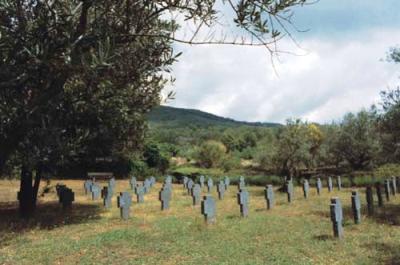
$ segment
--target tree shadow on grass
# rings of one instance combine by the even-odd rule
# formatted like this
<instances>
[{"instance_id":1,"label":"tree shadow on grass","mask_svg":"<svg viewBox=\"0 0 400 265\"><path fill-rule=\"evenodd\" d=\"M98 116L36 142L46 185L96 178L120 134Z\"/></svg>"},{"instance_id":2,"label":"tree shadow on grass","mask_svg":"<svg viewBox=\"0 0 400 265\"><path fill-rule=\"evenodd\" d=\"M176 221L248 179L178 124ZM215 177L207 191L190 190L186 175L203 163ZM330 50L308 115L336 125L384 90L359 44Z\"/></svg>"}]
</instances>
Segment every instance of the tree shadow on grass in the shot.
<instances>
[{"instance_id":1,"label":"tree shadow on grass","mask_svg":"<svg viewBox=\"0 0 400 265\"><path fill-rule=\"evenodd\" d=\"M400 253L398 250L400 247L399 245L395 246L395 245L379 242L375 243L367 244L365 246L368 250L373 249L375 249L381 255L374 256L380 260L375 261L380 264L393 265L400 265Z\"/></svg>"},{"instance_id":2,"label":"tree shadow on grass","mask_svg":"<svg viewBox=\"0 0 400 265\"><path fill-rule=\"evenodd\" d=\"M396 226L400 226L400 205L387 204L382 207L378 208L375 208L374 215L370 217L377 221L379 223L387 224Z\"/></svg>"},{"instance_id":3,"label":"tree shadow on grass","mask_svg":"<svg viewBox=\"0 0 400 265\"><path fill-rule=\"evenodd\" d=\"M101 218L100 214L103 210L100 205L88 204L83 204L77 203L73 204L71 209L63 210L61 205L56 202L43 202L38 204L35 213L33 217L27 220L20 218L18 208L18 202L2 202L0 205L0 246L17 234L21 234L35 229L50 230L67 225L83 223L92 220L96 220Z\"/></svg>"},{"instance_id":4,"label":"tree shadow on grass","mask_svg":"<svg viewBox=\"0 0 400 265\"><path fill-rule=\"evenodd\" d=\"M336 239L331 235L324 234L320 235L319 235L312 237L316 240L323 241L332 240Z\"/></svg>"},{"instance_id":5,"label":"tree shadow on grass","mask_svg":"<svg viewBox=\"0 0 400 265\"><path fill-rule=\"evenodd\" d=\"M372 219L378 223L392 225L396 226L400 226L400 205L387 204L382 207L374 207L374 214L371 216L367 215L368 212L365 204L362 206L361 211L362 219L365 218ZM345 223L352 223L354 218L351 206L343 206L343 212ZM325 218L330 219L330 214L329 210L325 211L312 211L312 214L320 216Z\"/></svg>"},{"instance_id":6,"label":"tree shadow on grass","mask_svg":"<svg viewBox=\"0 0 400 265\"><path fill-rule=\"evenodd\" d=\"M363 217L368 219L373 220L378 223L383 224L398 226L400 226L400 205L387 204L382 207L378 207L374 204L374 211L373 215L368 215L368 211L366 205L364 205L361 209L361 213ZM346 212L346 217L349 218L353 219L352 209L351 206L347 206L349 207L344 207L343 211Z\"/></svg>"}]
</instances>

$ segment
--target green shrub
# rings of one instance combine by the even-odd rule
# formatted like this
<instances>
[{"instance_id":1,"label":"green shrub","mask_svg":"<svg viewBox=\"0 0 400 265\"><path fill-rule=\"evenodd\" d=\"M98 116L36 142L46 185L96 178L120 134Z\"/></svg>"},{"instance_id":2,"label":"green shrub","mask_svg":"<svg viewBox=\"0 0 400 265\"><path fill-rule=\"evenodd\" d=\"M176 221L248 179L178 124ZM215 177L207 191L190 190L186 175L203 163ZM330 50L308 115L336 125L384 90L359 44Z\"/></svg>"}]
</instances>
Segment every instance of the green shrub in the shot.
<instances>
[{"instance_id":1,"label":"green shrub","mask_svg":"<svg viewBox=\"0 0 400 265\"><path fill-rule=\"evenodd\" d=\"M197 157L198 162L204 167L209 168L216 167L220 166L226 155L226 148L223 143L216 141L210 140L205 142L199 147Z\"/></svg>"},{"instance_id":2,"label":"green shrub","mask_svg":"<svg viewBox=\"0 0 400 265\"><path fill-rule=\"evenodd\" d=\"M227 154L221 162L221 168L225 171L223 172L227 172L235 168L241 167L240 166L240 159L234 156L227 156Z\"/></svg>"},{"instance_id":3,"label":"green shrub","mask_svg":"<svg viewBox=\"0 0 400 265\"><path fill-rule=\"evenodd\" d=\"M374 177L375 175L378 179L382 179L382 180L392 176L400 176L400 165L398 164L386 164L382 166L381 166L374 171Z\"/></svg>"}]
</instances>

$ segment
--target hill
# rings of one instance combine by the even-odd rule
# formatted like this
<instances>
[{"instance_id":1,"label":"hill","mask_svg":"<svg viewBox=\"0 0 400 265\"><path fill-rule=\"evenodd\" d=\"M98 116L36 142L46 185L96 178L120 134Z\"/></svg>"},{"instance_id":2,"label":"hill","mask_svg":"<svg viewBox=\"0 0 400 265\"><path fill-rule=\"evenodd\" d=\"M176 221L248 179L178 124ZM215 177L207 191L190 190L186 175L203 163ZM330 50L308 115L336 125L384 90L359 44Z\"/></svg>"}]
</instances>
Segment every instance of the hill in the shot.
<instances>
[{"instance_id":1,"label":"hill","mask_svg":"<svg viewBox=\"0 0 400 265\"><path fill-rule=\"evenodd\" d=\"M237 121L233 119L222 117L212 114L198 110L192 109L177 108L166 106L158 106L151 111L148 116L149 121L151 125L167 127L178 127L191 125L192 126L206 127L213 126L233 127L242 126L270 127L277 127L282 125L278 123L256 122L251 122Z\"/></svg>"}]
</instances>

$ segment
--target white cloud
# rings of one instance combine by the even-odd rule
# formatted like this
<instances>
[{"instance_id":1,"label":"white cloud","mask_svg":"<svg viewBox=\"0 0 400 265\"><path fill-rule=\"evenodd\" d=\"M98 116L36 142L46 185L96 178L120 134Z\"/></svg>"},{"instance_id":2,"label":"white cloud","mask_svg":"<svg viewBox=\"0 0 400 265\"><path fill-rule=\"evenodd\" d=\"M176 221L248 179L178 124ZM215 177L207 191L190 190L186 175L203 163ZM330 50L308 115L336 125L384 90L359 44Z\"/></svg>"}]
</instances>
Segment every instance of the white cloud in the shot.
<instances>
[{"instance_id":1,"label":"white cloud","mask_svg":"<svg viewBox=\"0 0 400 265\"><path fill-rule=\"evenodd\" d=\"M389 47L400 43L400 31L372 30L361 35L356 35L351 39L306 39L300 44L309 51L307 55L303 56L284 55L276 66L279 76L275 75L267 52L261 48L249 48L226 46L202 46L180 47L185 51L180 60L174 67L174 73L177 80L173 88L176 92L176 98L170 105L179 107L194 108L239 120L284 122L287 117L300 117L311 121L326 122L342 117L346 112L359 110L364 107L368 107L379 100L379 92L398 82L399 66L382 61ZM287 47L287 43L281 43L283 47Z\"/></svg>"}]
</instances>

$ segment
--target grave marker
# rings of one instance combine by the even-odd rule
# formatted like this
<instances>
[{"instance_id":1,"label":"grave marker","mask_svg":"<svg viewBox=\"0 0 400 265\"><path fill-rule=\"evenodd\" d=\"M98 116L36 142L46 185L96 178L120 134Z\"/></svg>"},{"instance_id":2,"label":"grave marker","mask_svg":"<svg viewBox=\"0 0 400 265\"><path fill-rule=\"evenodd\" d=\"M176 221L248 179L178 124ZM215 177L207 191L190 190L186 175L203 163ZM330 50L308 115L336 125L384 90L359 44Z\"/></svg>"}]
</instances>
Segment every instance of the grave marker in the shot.
<instances>
[{"instance_id":1,"label":"grave marker","mask_svg":"<svg viewBox=\"0 0 400 265\"><path fill-rule=\"evenodd\" d=\"M213 185L213 180L210 178L208 178L207 183L208 193L210 193L212 189Z\"/></svg>"},{"instance_id":2,"label":"grave marker","mask_svg":"<svg viewBox=\"0 0 400 265\"><path fill-rule=\"evenodd\" d=\"M239 192L241 189L245 189L245 180L243 176L240 176L239 178L238 187Z\"/></svg>"},{"instance_id":3,"label":"grave marker","mask_svg":"<svg viewBox=\"0 0 400 265\"><path fill-rule=\"evenodd\" d=\"M386 179L384 182L384 187L386 199L388 201L390 201L390 184L389 180Z\"/></svg>"},{"instance_id":4,"label":"grave marker","mask_svg":"<svg viewBox=\"0 0 400 265\"><path fill-rule=\"evenodd\" d=\"M105 185L101 191L101 198L104 199L107 193L108 189L107 185L106 187Z\"/></svg>"},{"instance_id":5,"label":"grave marker","mask_svg":"<svg viewBox=\"0 0 400 265\"><path fill-rule=\"evenodd\" d=\"M136 193L137 181L136 176L135 178L134 176L130 178L129 182L132 190Z\"/></svg>"},{"instance_id":6,"label":"grave marker","mask_svg":"<svg viewBox=\"0 0 400 265\"><path fill-rule=\"evenodd\" d=\"M201 204L201 212L204 216L207 223L210 224L215 223L216 219L216 205L215 201L211 195L205 195Z\"/></svg>"},{"instance_id":7,"label":"grave marker","mask_svg":"<svg viewBox=\"0 0 400 265\"><path fill-rule=\"evenodd\" d=\"M165 184L171 185L172 187L172 177L168 175L165 180Z\"/></svg>"},{"instance_id":8,"label":"grave marker","mask_svg":"<svg viewBox=\"0 0 400 265\"><path fill-rule=\"evenodd\" d=\"M220 181L218 185L217 184L217 189L219 200L222 200L224 197L225 189L225 185L224 181Z\"/></svg>"},{"instance_id":9,"label":"grave marker","mask_svg":"<svg viewBox=\"0 0 400 265\"><path fill-rule=\"evenodd\" d=\"M114 191L116 183L116 181L114 177L112 177L108 182L108 186L109 190L110 190Z\"/></svg>"},{"instance_id":10,"label":"grave marker","mask_svg":"<svg viewBox=\"0 0 400 265\"><path fill-rule=\"evenodd\" d=\"M93 200L98 200L101 196L101 190L99 185L95 183L94 182L91 186L92 201Z\"/></svg>"},{"instance_id":11,"label":"grave marker","mask_svg":"<svg viewBox=\"0 0 400 265\"><path fill-rule=\"evenodd\" d=\"M303 182L303 194L305 199L307 199L309 194L309 183L307 179L306 178Z\"/></svg>"},{"instance_id":12,"label":"grave marker","mask_svg":"<svg viewBox=\"0 0 400 265\"><path fill-rule=\"evenodd\" d=\"M87 180L84 182L84 186L85 194L86 195L91 192L91 187L93 183L92 180Z\"/></svg>"},{"instance_id":13,"label":"grave marker","mask_svg":"<svg viewBox=\"0 0 400 265\"><path fill-rule=\"evenodd\" d=\"M67 187L66 185L62 184L56 184L56 193L58 197L59 201L60 204L61 202L61 194L62 190L66 189Z\"/></svg>"},{"instance_id":14,"label":"grave marker","mask_svg":"<svg viewBox=\"0 0 400 265\"><path fill-rule=\"evenodd\" d=\"M359 224L361 221L361 205L360 198L358 192L359 191L352 191L351 201L352 203L352 210L355 224Z\"/></svg>"},{"instance_id":15,"label":"grave marker","mask_svg":"<svg viewBox=\"0 0 400 265\"><path fill-rule=\"evenodd\" d=\"M228 188L230 185L230 178L227 176L225 176L224 181L225 186L225 190L228 190Z\"/></svg>"},{"instance_id":16,"label":"grave marker","mask_svg":"<svg viewBox=\"0 0 400 265\"><path fill-rule=\"evenodd\" d=\"M397 186L396 179L397 178L393 177L391 179L391 192L393 196L395 196L397 192Z\"/></svg>"},{"instance_id":17,"label":"grave marker","mask_svg":"<svg viewBox=\"0 0 400 265\"><path fill-rule=\"evenodd\" d=\"M194 186L194 181L191 179L189 179L187 183L187 194L190 195L191 195L193 186Z\"/></svg>"},{"instance_id":18,"label":"grave marker","mask_svg":"<svg viewBox=\"0 0 400 265\"><path fill-rule=\"evenodd\" d=\"M170 202L171 196L171 188L170 190L169 186L164 186L159 193L159 199L161 202L161 210L165 210L169 209Z\"/></svg>"},{"instance_id":19,"label":"grave marker","mask_svg":"<svg viewBox=\"0 0 400 265\"><path fill-rule=\"evenodd\" d=\"M63 208L64 209L71 208L72 204L72 203L75 199L73 190L66 187L60 190L60 203L62 204Z\"/></svg>"},{"instance_id":20,"label":"grave marker","mask_svg":"<svg viewBox=\"0 0 400 265\"><path fill-rule=\"evenodd\" d=\"M332 179L331 177L328 177L328 183L327 181L328 191L331 192L332 192L333 188L333 184Z\"/></svg>"},{"instance_id":21,"label":"grave marker","mask_svg":"<svg viewBox=\"0 0 400 265\"><path fill-rule=\"evenodd\" d=\"M204 186L205 178L202 174L199 179L200 185L202 189Z\"/></svg>"},{"instance_id":22,"label":"grave marker","mask_svg":"<svg viewBox=\"0 0 400 265\"><path fill-rule=\"evenodd\" d=\"M340 192L342 188L341 176L337 176L337 187Z\"/></svg>"},{"instance_id":23,"label":"grave marker","mask_svg":"<svg viewBox=\"0 0 400 265\"><path fill-rule=\"evenodd\" d=\"M367 186L366 191L366 197L367 205L368 215L372 216L374 212L374 206L373 193L372 188L371 186Z\"/></svg>"},{"instance_id":24,"label":"grave marker","mask_svg":"<svg viewBox=\"0 0 400 265\"><path fill-rule=\"evenodd\" d=\"M331 219L333 226L334 237L336 237L340 239L343 238L343 212L341 204L340 199L336 197L335 197L331 199L330 211L331 215Z\"/></svg>"},{"instance_id":25,"label":"grave marker","mask_svg":"<svg viewBox=\"0 0 400 265\"><path fill-rule=\"evenodd\" d=\"M146 178L143 183L144 193L146 194L150 192L151 185L150 180Z\"/></svg>"},{"instance_id":26,"label":"grave marker","mask_svg":"<svg viewBox=\"0 0 400 265\"><path fill-rule=\"evenodd\" d=\"M322 190L322 183L320 178L317 178L316 186L317 190L317 194L320 195Z\"/></svg>"},{"instance_id":27,"label":"grave marker","mask_svg":"<svg viewBox=\"0 0 400 265\"><path fill-rule=\"evenodd\" d=\"M107 209L111 208L112 204L112 199L113 193L112 189L109 189L109 187L104 187L102 191L103 195L103 204L106 209Z\"/></svg>"},{"instance_id":28,"label":"grave marker","mask_svg":"<svg viewBox=\"0 0 400 265\"><path fill-rule=\"evenodd\" d=\"M121 192L117 199L118 207L119 209L120 207L120 212L121 218L125 220L129 218L130 212L130 208L132 204L132 198L129 192Z\"/></svg>"},{"instance_id":29,"label":"grave marker","mask_svg":"<svg viewBox=\"0 0 400 265\"><path fill-rule=\"evenodd\" d=\"M264 191L265 195L265 197L267 204L267 209L269 210L273 208L274 204L274 195L273 186L268 184Z\"/></svg>"},{"instance_id":30,"label":"grave marker","mask_svg":"<svg viewBox=\"0 0 400 265\"><path fill-rule=\"evenodd\" d=\"M375 185L376 191L378 202L378 207L382 207L383 205L383 198L382 193L381 184L380 182L376 182Z\"/></svg>"},{"instance_id":31,"label":"grave marker","mask_svg":"<svg viewBox=\"0 0 400 265\"><path fill-rule=\"evenodd\" d=\"M201 194L202 190L200 184L195 184L192 190L193 205L199 205L201 201Z\"/></svg>"},{"instance_id":32,"label":"grave marker","mask_svg":"<svg viewBox=\"0 0 400 265\"><path fill-rule=\"evenodd\" d=\"M145 190L144 186L140 185L137 185L136 190L137 203L143 203L144 201L144 193L145 195L144 188Z\"/></svg>"},{"instance_id":33,"label":"grave marker","mask_svg":"<svg viewBox=\"0 0 400 265\"><path fill-rule=\"evenodd\" d=\"M293 195L294 191L293 184L292 180L287 180L286 183L286 189L288 201L290 204L293 200L294 194Z\"/></svg>"},{"instance_id":34,"label":"grave marker","mask_svg":"<svg viewBox=\"0 0 400 265\"><path fill-rule=\"evenodd\" d=\"M153 176L151 176L150 179L150 184L152 188L156 183L156 178Z\"/></svg>"},{"instance_id":35,"label":"grave marker","mask_svg":"<svg viewBox=\"0 0 400 265\"><path fill-rule=\"evenodd\" d=\"M248 216L249 208L249 194L247 190L245 189L241 189L237 194L238 203L240 206L240 212L242 217L246 217Z\"/></svg>"},{"instance_id":36,"label":"grave marker","mask_svg":"<svg viewBox=\"0 0 400 265\"><path fill-rule=\"evenodd\" d=\"M187 189L188 178L189 177L185 176L183 178L183 185L184 189Z\"/></svg>"}]
</instances>

